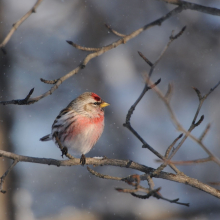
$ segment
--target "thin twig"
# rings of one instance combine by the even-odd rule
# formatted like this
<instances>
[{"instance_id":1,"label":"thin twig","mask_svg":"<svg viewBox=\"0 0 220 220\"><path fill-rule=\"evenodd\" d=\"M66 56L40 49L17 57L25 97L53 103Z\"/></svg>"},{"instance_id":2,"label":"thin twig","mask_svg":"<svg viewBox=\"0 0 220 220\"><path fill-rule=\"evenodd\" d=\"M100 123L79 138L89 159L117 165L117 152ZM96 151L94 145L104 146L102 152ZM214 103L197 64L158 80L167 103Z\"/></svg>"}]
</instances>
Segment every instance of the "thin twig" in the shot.
<instances>
[{"instance_id":1,"label":"thin twig","mask_svg":"<svg viewBox=\"0 0 220 220\"><path fill-rule=\"evenodd\" d=\"M34 91L34 88L32 88L29 92L27 96L23 99L14 100L8 101L0 101L0 104L6 105L10 104L23 105L27 105L31 104L30 99L31 96Z\"/></svg>"},{"instance_id":2,"label":"thin twig","mask_svg":"<svg viewBox=\"0 0 220 220\"><path fill-rule=\"evenodd\" d=\"M138 53L149 66L152 67L153 65L153 63L149 60L139 51L138 52Z\"/></svg>"},{"instance_id":3,"label":"thin twig","mask_svg":"<svg viewBox=\"0 0 220 220\"><path fill-rule=\"evenodd\" d=\"M103 48L95 48L83 47L77 44L72 42L73 41L69 41L67 40L66 42L74 47L79 50L92 52L96 52L101 50Z\"/></svg>"},{"instance_id":4,"label":"thin twig","mask_svg":"<svg viewBox=\"0 0 220 220\"><path fill-rule=\"evenodd\" d=\"M178 202L179 200L179 198L172 200L166 198L162 196L159 192L161 188L156 188L158 189L152 190L148 193L145 195L139 195L134 192L131 192L131 195L138 198L143 199L147 199L151 197L152 196L158 199L161 199L167 201L171 203L175 203L181 205L183 205L189 207L189 203L184 203Z\"/></svg>"},{"instance_id":5,"label":"thin twig","mask_svg":"<svg viewBox=\"0 0 220 220\"><path fill-rule=\"evenodd\" d=\"M180 134L172 143L167 149L165 153L165 156L163 156L167 159L172 148L173 148L177 141L181 138L182 138L183 134ZM170 165L172 165L172 163L167 163L167 160L165 162L163 159L163 164L160 165L152 174L152 176L158 175L161 171L163 171L165 167L169 164ZM162 162L161 160L158 161Z\"/></svg>"},{"instance_id":6,"label":"thin twig","mask_svg":"<svg viewBox=\"0 0 220 220\"><path fill-rule=\"evenodd\" d=\"M181 0L162 0L160 1L164 1L164 2L176 5L181 6L188 9L197 11L208 14L213 15L220 16L220 9L205 6L194 3L189 2Z\"/></svg>"},{"instance_id":7,"label":"thin twig","mask_svg":"<svg viewBox=\"0 0 220 220\"><path fill-rule=\"evenodd\" d=\"M153 190L155 185L150 175L146 175L147 180L149 187L150 190Z\"/></svg>"},{"instance_id":8,"label":"thin twig","mask_svg":"<svg viewBox=\"0 0 220 220\"><path fill-rule=\"evenodd\" d=\"M43 1L41 0L37 0L37 1L33 7L21 18L15 23L14 22L13 26L8 34L0 45L0 47L2 50L5 55L6 53L5 46L8 42L18 27L33 13L35 13L37 8L40 4Z\"/></svg>"},{"instance_id":9,"label":"thin twig","mask_svg":"<svg viewBox=\"0 0 220 220\"><path fill-rule=\"evenodd\" d=\"M173 84L171 83L168 84L168 89L165 95L165 99L166 98L168 102L170 102L172 94L173 94Z\"/></svg>"},{"instance_id":10,"label":"thin twig","mask_svg":"<svg viewBox=\"0 0 220 220\"><path fill-rule=\"evenodd\" d=\"M153 90L155 91L165 104L167 108L171 118L176 127L179 131L184 133L185 135L179 144L173 151L169 158L170 159L173 157L182 145L182 144L186 139L188 136L201 146L204 151L211 157L212 157L214 162L218 164L220 167L220 161L214 154L209 151L201 141L195 137L190 133L195 126L196 128L196 123L192 123L189 130L187 131L184 129L177 119L169 103L166 99L162 92L160 91L158 87L154 87ZM208 94L208 95L202 97L204 98L202 102L203 102L206 97L220 84L218 83L217 85L212 88ZM201 101L198 108L200 111L201 105ZM195 121L197 116L195 118L194 116L193 122ZM149 84L153 84L153 83L149 81ZM198 115L198 111L197 109L196 115Z\"/></svg>"},{"instance_id":11,"label":"thin twig","mask_svg":"<svg viewBox=\"0 0 220 220\"><path fill-rule=\"evenodd\" d=\"M183 134L180 134L172 143L168 148L166 151L165 156L165 158L168 158L169 154L171 150L179 139L182 138Z\"/></svg>"},{"instance_id":12,"label":"thin twig","mask_svg":"<svg viewBox=\"0 0 220 220\"><path fill-rule=\"evenodd\" d=\"M96 171L95 171L89 167L87 165L87 169L91 174L96 176L97 177L105 179L108 179L121 181L123 178L110 176L108 175L104 175L100 173L99 173Z\"/></svg>"},{"instance_id":13,"label":"thin twig","mask_svg":"<svg viewBox=\"0 0 220 220\"><path fill-rule=\"evenodd\" d=\"M110 25L106 24L105 23L106 28L110 30L108 31L110 31L117 36L121 37L125 37L126 35L120 33L111 28Z\"/></svg>"},{"instance_id":14,"label":"thin twig","mask_svg":"<svg viewBox=\"0 0 220 220\"><path fill-rule=\"evenodd\" d=\"M168 164L183 165L189 165L201 163L205 163L208 162L213 161L213 158L212 157L209 157L205 158L193 160L183 161L173 161L169 160L163 161L164 163L168 165ZM162 162L161 160L154 160L157 162Z\"/></svg>"},{"instance_id":15,"label":"thin twig","mask_svg":"<svg viewBox=\"0 0 220 220\"><path fill-rule=\"evenodd\" d=\"M161 159L164 159L164 157L147 143L133 128L131 125L130 120L133 113L136 107L147 91L151 88L153 89L155 86L155 85L159 84L160 80L159 79L157 83L154 83L149 85L148 81L150 78L152 74L154 69L159 62L171 43L179 36L183 33L183 31L186 29L182 29L180 32L181 34L177 34L177 35L171 38L171 36L169 41L155 62L155 63L150 62L142 53L138 52L141 57L151 66L150 70L149 75L146 80L144 88L142 92L138 98L135 102L130 108L127 114L125 123L122 125L129 129L142 143L143 144L143 148L147 148L148 149L158 157ZM171 168L177 173L181 173L175 166L171 165Z\"/></svg>"},{"instance_id":16,"label":"thin twig","mask_svg":"<svg viewBox=\"0 0 220 220\"><path fill-rule=\"evenodd\" d=\"M8 169L3 175L0 179L0 192L2 193L6 193L6 191L2 189L4 181L5 181L5 179L7 176L18 162L19 161L15 159L11 165Z\"/></svg>"},{"instance_id":17,"label":"thin twig","mask_svg":"<svg viewBox=\"0 0 220 220\"><path fill-rule=\"evenodd\" d=\"M40 78L41 81L47 84L56 84L57 83L59 79L51 80L46 80L42 78Z\"/></svg>"},{"instance_id":18,"label":"thin twig","mask_svg":"<svg viewBox=\"0 0 220 220\"><path fill-rule=\"evenodd\" d=\"M202 134L199 139L200 142L202 142L202 141L210 129L211 125L210 123L209 123Z\"/></svg>"}]
</instances>

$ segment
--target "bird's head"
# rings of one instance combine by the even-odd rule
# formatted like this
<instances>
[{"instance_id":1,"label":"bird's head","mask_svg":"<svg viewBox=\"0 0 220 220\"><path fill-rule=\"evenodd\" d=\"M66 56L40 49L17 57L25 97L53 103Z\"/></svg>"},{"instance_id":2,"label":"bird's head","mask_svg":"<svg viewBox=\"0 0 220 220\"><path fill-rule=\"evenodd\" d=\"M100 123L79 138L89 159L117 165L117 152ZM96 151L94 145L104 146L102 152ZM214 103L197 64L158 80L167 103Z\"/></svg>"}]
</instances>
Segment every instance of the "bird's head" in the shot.
<instances>
[{"instance_id":1,"label":"bird's head","mask_svg":"<svg viewBox=\"0 0 220 220\"><path fill-rule=\"evenodd\" d=\"M76 107L76 103L78 105L77 108L80 112L83 111L84 111L91 116L92 115L94 116L98 114L103 114L103 108L104 108L111 104L109 104L101 99L98 95L92 92L86 92L84 93L74 100L74 107Z\"/></svg>"}]
</instances>

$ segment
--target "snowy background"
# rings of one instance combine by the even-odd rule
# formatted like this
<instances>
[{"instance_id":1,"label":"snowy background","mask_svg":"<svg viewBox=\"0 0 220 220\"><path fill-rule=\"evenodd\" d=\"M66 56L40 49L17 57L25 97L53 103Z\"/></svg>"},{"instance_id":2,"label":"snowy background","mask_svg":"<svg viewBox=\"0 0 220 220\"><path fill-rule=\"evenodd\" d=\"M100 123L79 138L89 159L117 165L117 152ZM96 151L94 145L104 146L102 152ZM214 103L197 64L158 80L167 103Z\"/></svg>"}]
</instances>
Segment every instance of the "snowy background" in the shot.
<instances>
[{"instance_id":1,"label":"snowy background","mask_svg":"<svg viewBox=\"0 0 220 220\"><path fill-rule=\"evenodd\" d=\"M146 149L142 149L142 145L123 125L128 110L140 94L144 86L143 75L150 70L148 66L136 52L140 51L153 63L167 43L172 30L179 31L186 25L187 29L181 37L173 42L156 68L152 78L153 82L161 78L160 89L165 92L170 81L174 86L174 94L171 102L177 116L184 128L188 129L196 111L199 99L191 86L196 87L204 94L220 80L220 40L220 17L203 14L195 11L187 10L163 23L161 27L153 27L127 43L93 60L79 73L63 83L53 94L30 106L19 106L11 105L5 106L14 123L9 138L13 141L14 153L30 156L60 159L60 150L56 148L53 142L40 142L38 139L50 132L53 121L61 109L76 97L86 91L95 92L111 105L105 111L106 118L104 133L92 151L87 154L88 157L105 155L110 158L129 159L157 169L159 164L155 162L156 156ZM164 15L175 7L159 1L125 0L118 1L96 0L79 1L63 0L46 0L37 9L37 13L31 15L17 30L5 48L10 60L4 75L9 80L10 92L7 96L1 96L1 100L11 100L25 97L31 88L35 88L33 96L37 96L50 89L50 85L42 83L39 79L56 79L68 73L80 63L87 53L76 49L66 43L66 39L86 47L102 47L118 39L104 27L105 22L121 33L128 34ZM113 187L128 187L121 182L99 179L88 173L86 167L57 167L28 163L19 163L15 169L18 180L13 184L16 189L13 199L16 209L16 220L80 219L216 219L220 218L220 203L219 199L185 185L158 179L154 180L156 188L162 186L161 195L170 199L180 198L180 202L190 203L190 208L151 198L147 200L140 200L129 195L116 192ZM154 92L150 91L145 96L136 109L131 120L132 125L149 144L162 154L173 140L179 135L174 126L164 105ZM211 129L204 142L216 156L220 156L219 140L220 124L219 101L220 87L205 101L200 115L205 114L205 119L201 126L192 131L198 137L210 121ZM5 37L12 25L34 5L35 0L2 0L2 25ZM188 175L206 183L220 180L219 168L214 162L178 168ZM175 157L174 160L186 160L203 158L207 155L192 140L187 140ZM96 171L106 174L123 177L137 172L123 168L105 167L96 167ZM197 1L193 2L220 9L220 1ZM166 171L171 171L168 167Z\"/></svg>"}]
</instances>

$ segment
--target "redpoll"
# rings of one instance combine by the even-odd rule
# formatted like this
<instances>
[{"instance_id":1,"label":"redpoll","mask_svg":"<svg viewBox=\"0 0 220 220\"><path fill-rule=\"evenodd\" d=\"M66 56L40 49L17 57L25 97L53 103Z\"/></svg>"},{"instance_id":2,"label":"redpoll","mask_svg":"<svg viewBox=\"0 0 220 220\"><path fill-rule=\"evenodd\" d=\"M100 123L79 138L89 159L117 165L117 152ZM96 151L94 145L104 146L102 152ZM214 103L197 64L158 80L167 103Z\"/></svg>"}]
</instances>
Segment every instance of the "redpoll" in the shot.
<instances>
[{"instance_id":1,"label":"redpoll","mask_svg":"<svg viewBox=\"0 0 220 220\"><path fill-rule=\"evenodd\" d=\"M99 139L103 131L104 125L104 113L103 108L109 105L109 104L103 101L99 96L94 93L90 92L85 92L77 98L72 101L67 107L62 110L56 118L52 126L51 134L45 136L40 139L42 141L46 141L53 140L57 144L56 136L61 144L64 148L67 148L71 152L76 155L81 155L85 158L84 154L88 153Z\"/></svg>"}]
</instances>

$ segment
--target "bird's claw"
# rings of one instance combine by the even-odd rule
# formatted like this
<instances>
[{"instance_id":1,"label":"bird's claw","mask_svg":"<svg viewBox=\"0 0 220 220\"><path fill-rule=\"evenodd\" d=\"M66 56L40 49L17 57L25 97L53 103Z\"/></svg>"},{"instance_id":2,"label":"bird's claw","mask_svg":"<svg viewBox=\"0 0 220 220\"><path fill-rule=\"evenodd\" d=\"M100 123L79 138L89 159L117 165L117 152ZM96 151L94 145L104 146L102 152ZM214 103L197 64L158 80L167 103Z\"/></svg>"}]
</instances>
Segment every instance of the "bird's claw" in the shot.
<instances>
[{"instance_id":1,"label":"bird's claw","mask_svg":"<svg viewBox=\"0 0 220 220\"><path fill-rule=\"evenodd\" d=\"M68 148L67 147L63 147L62 151L61 149L62 155L61 155L63 158L64 154L66 156L68 152Z\"/></svg>"},{"instance_id":2,"label":"bird's claw","mask_svg":"<svg viewBox=\"0 0 220 220\"><path fill-rule=\"evenodd\" d=\"M84 154L82 154L80 159L80 163L84 166L86 162L86 158Z\"/></svg>"}]
</instances>

